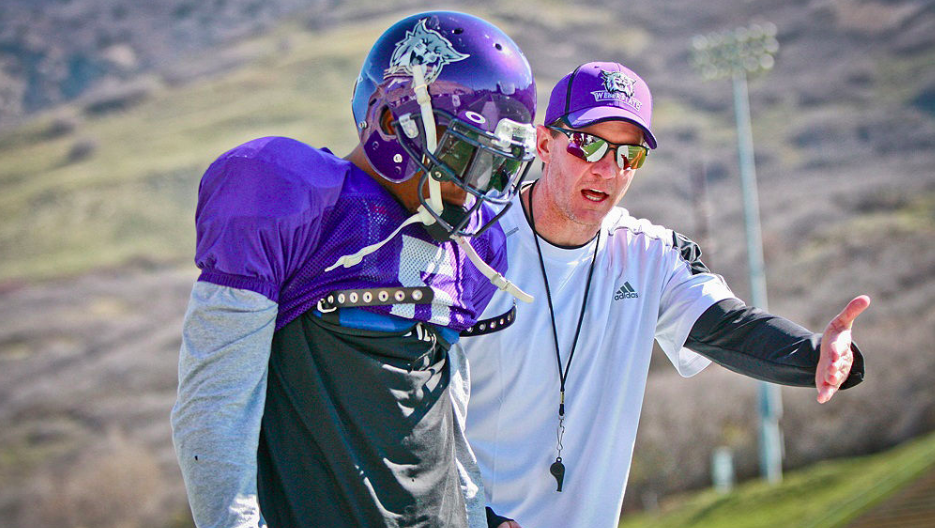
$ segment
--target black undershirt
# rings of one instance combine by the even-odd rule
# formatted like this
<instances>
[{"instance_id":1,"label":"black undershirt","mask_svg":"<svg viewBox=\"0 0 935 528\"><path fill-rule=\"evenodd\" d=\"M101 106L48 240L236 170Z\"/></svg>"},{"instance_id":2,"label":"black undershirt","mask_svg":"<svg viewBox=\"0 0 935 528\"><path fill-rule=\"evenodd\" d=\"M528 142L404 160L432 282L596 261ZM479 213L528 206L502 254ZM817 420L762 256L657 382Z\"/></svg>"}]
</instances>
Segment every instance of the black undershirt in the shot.
<instances>
[{"instance_id":1,"label":"black undershirt","mask_svg":"<svg viewBox=\"0 0 935 528\"><path fill-rule=\"evenodd\" d=\"M731 370L757 379L784 385L815 387L815 374L819 359L821 334L811 332L788 320L746 305L737 298L729 298L714 304L705 311L694 324L686 342L686 347ZM864 376L864 360L856 344L851 343L854 359L850 374L840 388L846 389L860 383Z\"/></svg>"}]
</instances>

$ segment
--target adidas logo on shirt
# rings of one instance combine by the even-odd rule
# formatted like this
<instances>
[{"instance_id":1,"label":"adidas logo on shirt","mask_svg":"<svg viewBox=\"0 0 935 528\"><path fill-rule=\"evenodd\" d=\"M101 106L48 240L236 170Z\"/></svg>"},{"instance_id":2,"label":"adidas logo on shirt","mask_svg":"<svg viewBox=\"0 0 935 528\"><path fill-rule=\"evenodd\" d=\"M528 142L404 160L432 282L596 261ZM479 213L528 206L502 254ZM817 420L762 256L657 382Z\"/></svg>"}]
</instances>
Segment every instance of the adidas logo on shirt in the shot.
<instances>
[{"instance_id":1,"label":"adidas logo on shirt","mask_svg":"<svg viewBox=\"0 0 935 528\"><path fill-rule=\"evenodd\" d=\"M628 283L630 282L626 282L617 291L614 296L615 301L623 299L632 298L637 298L640 296L633 287Z\"/></svg>"}]
</instances>

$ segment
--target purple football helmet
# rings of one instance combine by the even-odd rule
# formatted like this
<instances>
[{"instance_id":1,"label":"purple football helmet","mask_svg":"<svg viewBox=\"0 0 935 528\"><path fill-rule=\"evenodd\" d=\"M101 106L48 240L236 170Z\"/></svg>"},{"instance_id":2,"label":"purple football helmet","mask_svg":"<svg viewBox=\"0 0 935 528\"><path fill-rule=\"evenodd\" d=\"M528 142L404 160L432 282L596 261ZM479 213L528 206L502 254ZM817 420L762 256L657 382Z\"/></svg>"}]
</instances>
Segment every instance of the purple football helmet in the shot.
<instances>
[{"instance_id":1,"label":"purple football helmet","mask_svg":"<svg viewBox=\"0 0 935 528\"><path fill-rule=\"evenodd\" d=\"M475 235L487 227L465 231L471 215L485 202L507 204L517 191L535 155L535 135L532 125L536 107L536 89L529 64L519 47L503 32L488 22L464 13L438 11L412 15L396 23L379 38L368 54L354 88L352 108L364 154L377 173L393 182L403 182L421 173L421 190L431 177L438 181L453 181L476 199L468 201L467 209L446 207L444 217L421 201L447 232L468 236ZM421 65L434 118L433 127L439 136L434 151L429 146L435 138L427 141L424 108L417 100L414 65Z\"/></svg>"}]
</instances>

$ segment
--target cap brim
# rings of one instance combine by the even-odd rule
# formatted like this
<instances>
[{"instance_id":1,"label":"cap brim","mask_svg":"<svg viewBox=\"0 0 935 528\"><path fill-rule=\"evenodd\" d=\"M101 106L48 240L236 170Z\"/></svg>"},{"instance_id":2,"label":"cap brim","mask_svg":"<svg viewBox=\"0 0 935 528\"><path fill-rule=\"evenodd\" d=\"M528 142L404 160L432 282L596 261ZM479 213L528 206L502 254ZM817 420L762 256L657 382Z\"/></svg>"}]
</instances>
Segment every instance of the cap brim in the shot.
<instances>
[{"instance_id":1,"label":"cap brim","mask_svg":"<svg viewBox=\"0 0 935 528\"><path fill-rule=\"evenodd\" d=\"M650 148L655 149L657 145L655 137L646 125L636 114L623 108L615 107L601 106L570 113L565 118L570 126L576 128L583 128L601 122L615 120L622 120L633 124L639 127L642 131L644 136L644 140Z\"/></svg>"}]
</instances>

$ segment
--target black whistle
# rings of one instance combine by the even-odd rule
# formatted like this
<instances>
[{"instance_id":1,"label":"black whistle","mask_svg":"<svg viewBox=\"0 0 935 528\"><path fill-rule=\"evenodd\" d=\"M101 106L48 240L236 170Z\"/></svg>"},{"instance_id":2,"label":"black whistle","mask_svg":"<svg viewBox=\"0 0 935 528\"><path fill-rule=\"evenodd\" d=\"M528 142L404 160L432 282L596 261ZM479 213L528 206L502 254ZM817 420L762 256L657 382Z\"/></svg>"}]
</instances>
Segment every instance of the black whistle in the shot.
<instances>
[{"instance_id":1,"label":"black whistle","mask_svg":"<svg viewBox=\"0 0 935 528\"><path fill-rule=\"evenodd\" d=\"M558 457L555 462L551 465L549 470L550 472L556 480L557 484L557 493L562 491L563 482L565 471L565 466L563 465L561 457Z\"/></svg>"}]
</instances>

